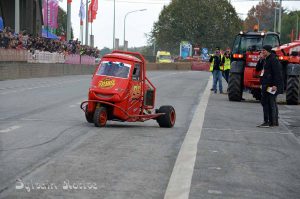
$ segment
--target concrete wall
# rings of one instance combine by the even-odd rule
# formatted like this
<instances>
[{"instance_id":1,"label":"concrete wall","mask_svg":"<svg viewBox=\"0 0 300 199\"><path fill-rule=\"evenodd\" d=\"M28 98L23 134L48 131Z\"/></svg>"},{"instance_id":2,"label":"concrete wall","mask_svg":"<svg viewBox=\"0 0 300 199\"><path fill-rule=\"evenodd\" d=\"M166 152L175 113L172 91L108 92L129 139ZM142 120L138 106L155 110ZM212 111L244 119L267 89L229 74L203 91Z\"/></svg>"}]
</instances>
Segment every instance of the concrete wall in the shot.
<instances>
[{"instance_id":1,"label":"concrete wall","mask_svg":"<svg viewBox=\"0 0 300 199\"><path fill-rule=\"evenodd\" d=\"M177 62L173 63L165 63L161 64L153 63L147 63L146 66L147 70L191 70L192 64L189 62L179 63L181 62Z\"/></svg>"},{"instance_id":2,"label":"concrete wall","mask_svg":"<svg viewBox=\"0 0 300 199\"><path fill-rule=\"evenodd\" d=\"M96 67L95 65L90 65L68 64L56 64L38 63L16 62L0 62L0 80L15 79L35 78L42 77L58 76L71 75L80 75L91 74L95 71ZM153 70L194 70L194 63L188 62L182 63L170 63L164 64L146 63L146 67L148 71Z\"/></svg>"},{"instance_id":3,"label":"concrete wall","mask_svg":"<svg viewBox=\"0 0 300 199\"><path fill-rule=\"evenodd\" d=\"M69 75L77 75L92 74L95 70L96 66L92 65L77 65L71 64L73 65L67 64L36 64L32 63L14 62L0 62L0 80L15 79L33 78L42 77L58 76Z\"/></svg>"}]
</instances>

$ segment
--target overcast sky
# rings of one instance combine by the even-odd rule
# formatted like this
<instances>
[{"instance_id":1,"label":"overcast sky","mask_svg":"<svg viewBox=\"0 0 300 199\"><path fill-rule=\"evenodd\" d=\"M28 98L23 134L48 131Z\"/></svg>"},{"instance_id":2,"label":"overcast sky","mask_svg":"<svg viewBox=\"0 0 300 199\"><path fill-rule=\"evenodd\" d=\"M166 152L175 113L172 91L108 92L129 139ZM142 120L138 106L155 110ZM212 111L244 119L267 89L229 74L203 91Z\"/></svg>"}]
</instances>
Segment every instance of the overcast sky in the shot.
<instances>
[{"instance_id":1,"label":"overcast sky","mask_svg":"<svg viewBox=\"0 0 300 199\"><path fill-rule=\"evenodd\" d=\"M116 0L115 15L116 26L115 32L116 38L120 38L120 45L123 45L124 25L124 16L131 11L143 9L148 9L144 11L135 12L128 15L126 19L126 39L128 42L129 47L139 47L147 44L147 39L145 35L151 31L154 22L158 20L158 17L164 5L167 5L172 1L168 0ZM95 44L100 50L104 47L112 48L113 44L113 18L114 6L113 0L98 0L98 12L97 17L92 25L92 29L94 36ZM72 0L71 15L72 25L74 32L74 38L80 39L80 20L78 15L80 4L80 0ZM259 3L259 1L231 0L231 2L238 13L246 14L251 7ZM287 8L290 10L300 10L300 1L283 1L283 7ZM67 7L67 0L60 0L59 4L65 11ZM90 24L89 25L89 34L91 33ZM87 0L83 0L84 4ZM244 15L240 16L244 19Z\"/></svg>"}]
</instances>

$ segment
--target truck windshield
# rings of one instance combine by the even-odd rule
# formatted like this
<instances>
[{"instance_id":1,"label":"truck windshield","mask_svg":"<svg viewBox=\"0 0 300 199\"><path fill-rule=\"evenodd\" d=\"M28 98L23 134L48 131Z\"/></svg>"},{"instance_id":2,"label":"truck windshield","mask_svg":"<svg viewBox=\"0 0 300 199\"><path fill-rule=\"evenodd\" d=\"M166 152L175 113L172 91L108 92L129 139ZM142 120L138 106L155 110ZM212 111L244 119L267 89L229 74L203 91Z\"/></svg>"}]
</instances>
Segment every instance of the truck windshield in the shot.
<instances>
[{"instance_id":1,"label":"truck windshield","mask_svg":"<svg viewBox=\"0 0 300 199\"><path fill-rule=\"evenodd\" d=\"M97 73L97 75L113 76L114 77L127 78L129 77L129 73L131 65L129 64L124 63L120 62L116 62L104 61L100 63L102 64L101 65Z\"/></svg>"},{"instance_id":2,"label":"truck windshield","mask_svg":"<svg viewBox=\"0 0 300 199\"><path fill-rule=\"evenodd\" d=\"M171 56L169 55L160 55L160 57L159 58L163 60L171 60Z\"/></svg>"},{"instance_id":3,"label":"truck windshield","mask_svg":"<svg viewBox=\"0 0 300 199\"><path fill-rule=\"evenodd\" d=\"M245 37L238 36L234 42L233 53L238 53L243 54L241 53L246 53L246 51L255 51L260 50L262 49L263 39L262 37L254 36L243 36Z\"/></svg>"}]
</instances>

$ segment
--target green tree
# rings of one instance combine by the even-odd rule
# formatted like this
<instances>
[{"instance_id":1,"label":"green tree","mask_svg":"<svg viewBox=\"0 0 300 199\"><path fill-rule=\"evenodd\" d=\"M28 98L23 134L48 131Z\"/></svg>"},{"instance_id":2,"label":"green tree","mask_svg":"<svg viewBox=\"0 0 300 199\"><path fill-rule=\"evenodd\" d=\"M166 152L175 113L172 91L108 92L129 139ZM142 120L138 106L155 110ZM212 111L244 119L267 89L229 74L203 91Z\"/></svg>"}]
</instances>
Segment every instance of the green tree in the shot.
<instances>
[{"instance_id":1,"label":"green tree","mask_svg":"<svg viewBox=\"0 0 300 199\"><path fill-rule=\"evenodd\" d=\"M275 9L276 7L279 8L279 4L274 2L271 0L264 0L261 2L256 6L251 8L248 13L247 17L244 22L244 30L253 30L254 25L258 24L257 23L257 18L259 21L260 25L259 29L261 30L270 31L274 31ZM282 8L282 14L281 33L280 37L282 45L283 44L291 42L291 36L292 30L294 33L294 39L296 38L297 20L297 14L300 18L300 11L293 11L288 13L287 9L286 8ZM278 22L278 10L277 12L277 24ZM298 24L298 28L300 29L300 24ZM300 20L297 22L299 23Z\"/></svg>"},{"instance_id":2,"label":"green tree","mask_svg":"<svg viewBox=\"0 0 300 199\"><path fill-rule=\"evenodd\" d=\"M248 12L247 18L245 19L244 26L244 30L248 31L253 30L255 24L257 26L259 21L259 30L272 31L273 31L274 27L274 25L275 7L279 7L278 3L273 2L273 0L263 0L257 5L252 7Z\"/></svg>"},{"instance_id":3,"label":"green tree","mask_svg":"<svg viewBox=\"0 0 300 199\"><path fill-rule=\"evenodd\" d=\"M292 30L294 33L294 38L292 39L296 39L297 29L297 14L298 16L298 33L299 35L300 23L300 11L294 11L287 14L284 14L282 18L281 38L281 43L283 43L283 44L291 42L291 36Z\"/></svg>"},{"instance_id":4,"label":"green tree","mask_svg":"<svg viewBox=\"0 0 300 199\"><path fill-rule=\"evenodd\" d=\"M99 55L100 53L100 57L102 57L106 54L108 54L112 52L112 50L107 47L103 47L105 48L101 49Z\"/></svg>"},{"instance_id":5,"label":"green tree","mask_svg":"<svg viewBox=\"0 0 300 199\"><path fill-rule=\"evenodd\" d=\"M61 35L65 35L66 37L67 33L67 15L66 11L65 11L61 8L59 6L58 11L58 19L57 17L58 23L58 27L56 31L56 35L60 36ZM71 38L75 37L74 36L73 34L73 30L71 27Z\"/></svg>"},{"instance_id":6,"label":"green tree","mask_svg":"<svg viewBox=\"0 0 300 199\"><path fill-rule=\"evenodd\" d=\"M179 54L179 46L181 41L188 41L195 45L197 44L203 47L213 48L217 46L224 48L231 46L234 35L241 29L242 23L232 5L226 0L218 0L220 1L210 0L203 1L195 0L174 0L167 6L165 6L159 16L159 20L155 22L149 39L149 43L151 46L155 42L157 50L165 50L169 51L173 54Z\"/></svg>"}]
</instances>

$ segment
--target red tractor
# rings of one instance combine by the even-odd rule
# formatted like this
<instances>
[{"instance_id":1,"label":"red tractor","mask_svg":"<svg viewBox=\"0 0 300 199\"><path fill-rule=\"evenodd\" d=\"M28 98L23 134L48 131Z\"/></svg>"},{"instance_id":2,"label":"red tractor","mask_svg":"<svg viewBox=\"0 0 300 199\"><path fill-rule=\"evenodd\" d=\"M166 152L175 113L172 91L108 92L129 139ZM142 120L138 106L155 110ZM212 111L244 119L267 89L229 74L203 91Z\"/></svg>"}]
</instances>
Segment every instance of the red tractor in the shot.
<instances>
[{"instance_id":1,"label":"red tractor","mask_svg":"<svg viewBox=\"0 0 300 199\"><path fill-rule=\"evenodd\" d=\"M228 84L228 96L230 101L241 101L243 91L248 90L252 94L255 99L260 100L261 96L260 83L260 72L256 72L256 64L259 59L259 55L263 45L271 45L280 60L282 64L282 72L284 79L284 87L286 90L286 98L287 104L298 104L300 100L300 88L299 84L300 68L300 42L296 41L290 44L280 46L280 42L279 35L274 32L241 32L236 36L232 50L232 58L229 81Z\"/></svg>"},{"instance_id":2,"label":"red tractor","mask_svg":"<svg viewBox=\"0 0 300 199\"><path fill-rule=\"evenodd\" d=\"M293 105L297 105L299 103L300 99L300 46L300 40L296 40L291 43L285 44L275 49L276 53L281 61L282 65L285 66L286 70L284 74L286 74L285 82L286 88L286 98L287 104Z\"/></svg>"},{"instance_id":3,"label":"red tractor","mask_svg":"<svg viewBox=\"0 0 300 199\"><path fill-rule=\"evenodd\" d=\"M171 106L162 106L154 111L153 112L154 106L156 89L146 75L146 65L143 56L139 53L120 51L114 51L110 54L108 54L103 57L93 76L89 90L88 100L81 103L81 108L85 113L86 120L90 123L94 123L96 127L105 127L107 120L134 122L143 122L147 120L154 119L157 121L160 127L166 127L170 128L174 126L176 118L175 109Z\"/></svg>"}]
</instances>

